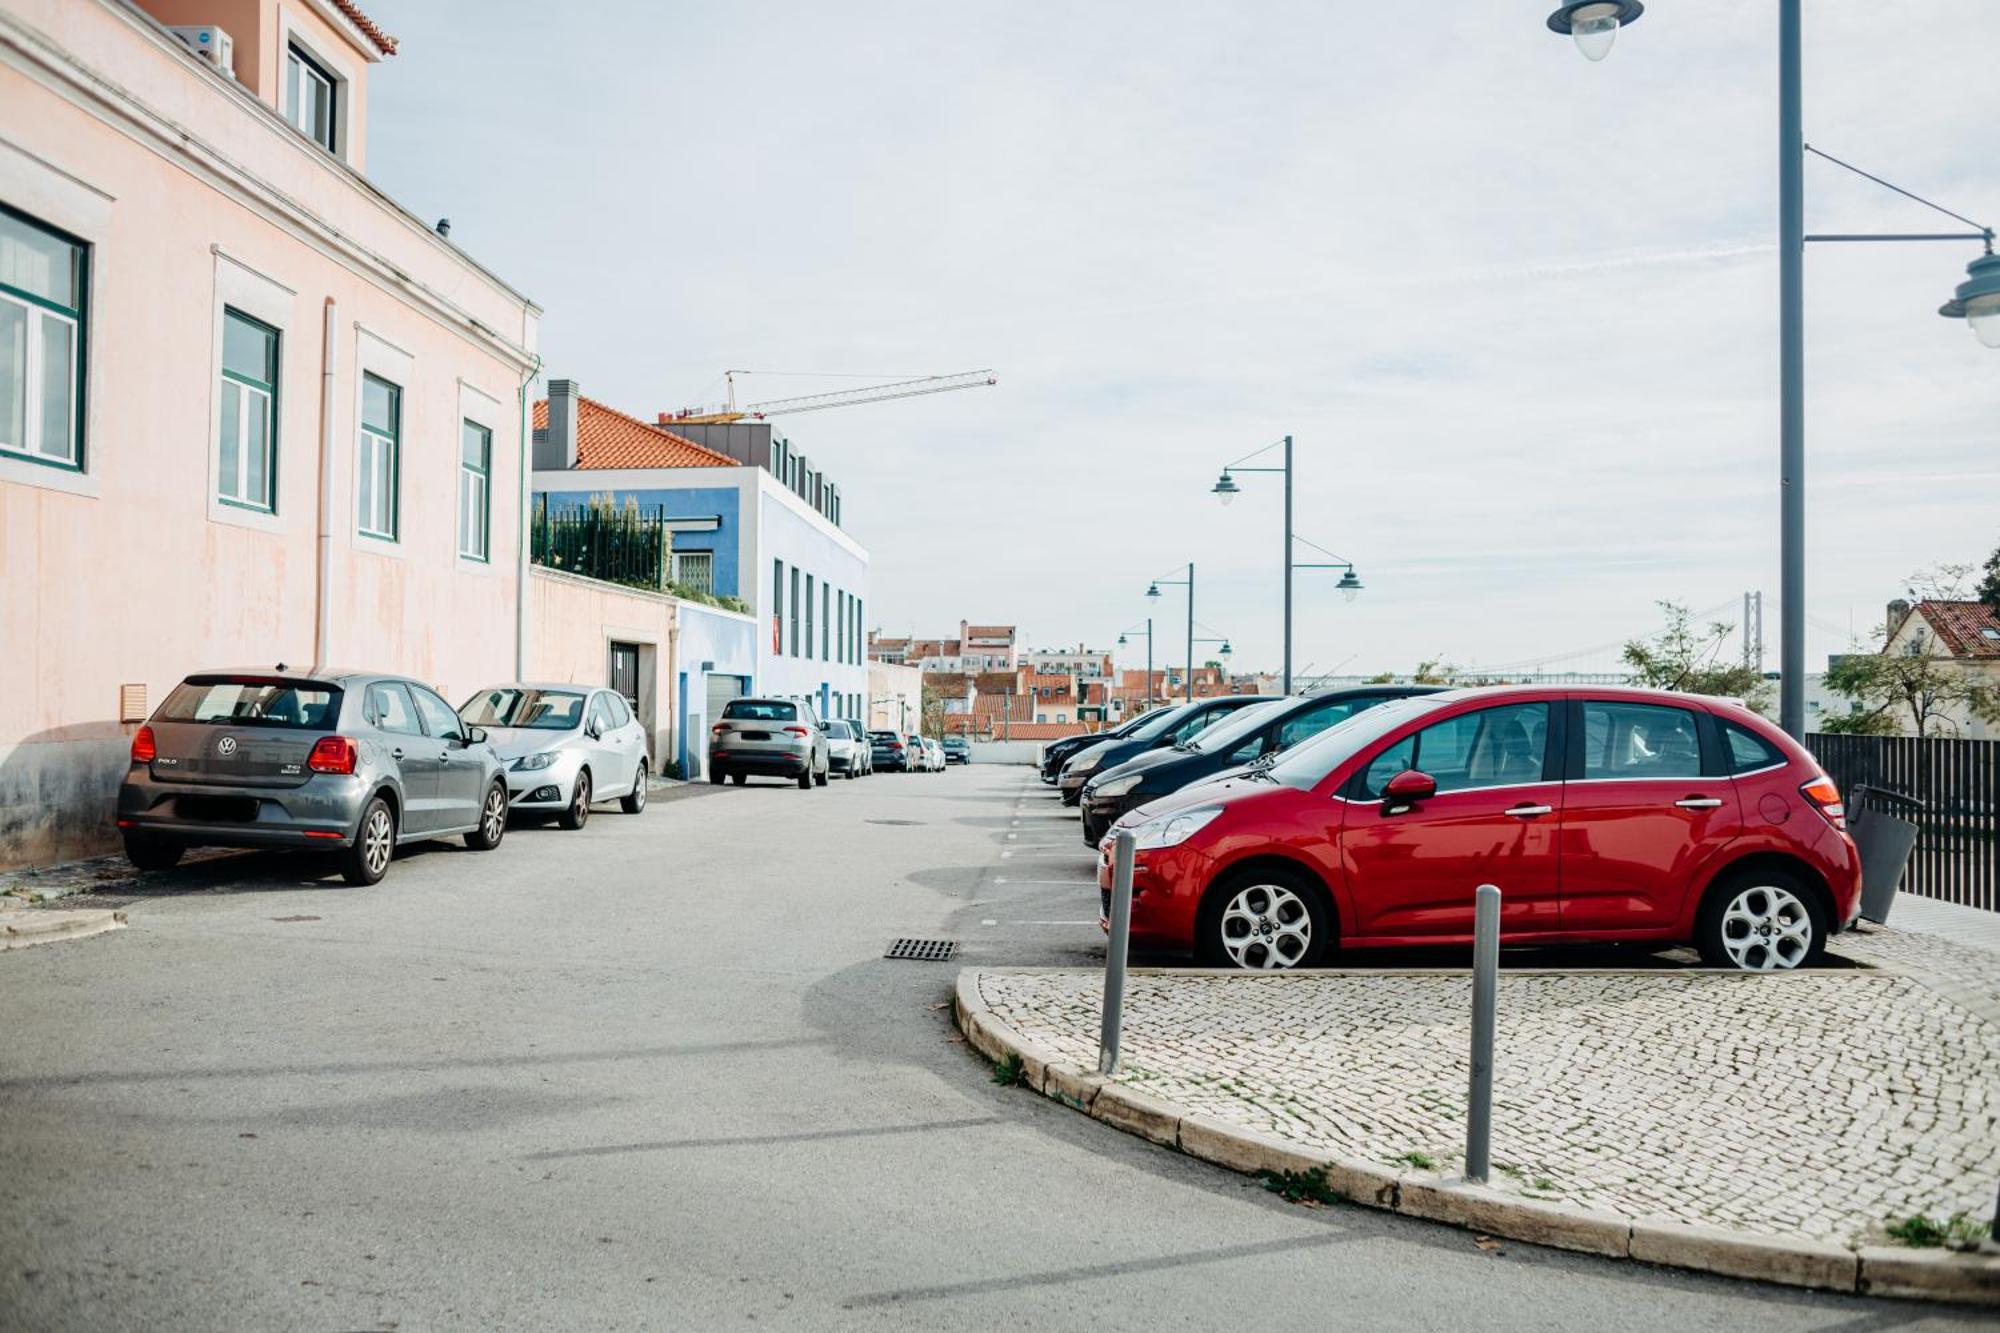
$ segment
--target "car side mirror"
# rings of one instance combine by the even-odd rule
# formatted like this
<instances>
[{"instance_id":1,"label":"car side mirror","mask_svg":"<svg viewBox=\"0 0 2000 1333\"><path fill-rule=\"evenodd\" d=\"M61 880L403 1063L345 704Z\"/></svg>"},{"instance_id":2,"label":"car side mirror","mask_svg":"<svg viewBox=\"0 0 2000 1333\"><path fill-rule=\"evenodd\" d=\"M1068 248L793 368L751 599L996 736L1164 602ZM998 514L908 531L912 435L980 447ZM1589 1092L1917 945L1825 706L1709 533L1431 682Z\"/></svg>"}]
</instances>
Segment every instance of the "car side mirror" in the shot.
<instances>
[{"instance_id":1,"label":"car side mirror","mask_svg":"<svg viewBox=\"0 0 2000 1333\"><path fill-rule=\"evenodd\" d=\"M1431 775L1412 769L1400 772L1393 776L1384 788L1384 813L1393 813L1412 808L1419 802L1434 797L1437 792L1436 781Z\"/></svg>"},{"instance_id":2,"label":"car side mirror","mask_svg":"<svg viewBox=\"0 0 2000 1333\"><path fill-rule=\"evenodd\" d=\"M487 743L488 733L483 727L473 726L468 729L466 740L467 745L475 745Z\"/></svg>"}]
</instances>

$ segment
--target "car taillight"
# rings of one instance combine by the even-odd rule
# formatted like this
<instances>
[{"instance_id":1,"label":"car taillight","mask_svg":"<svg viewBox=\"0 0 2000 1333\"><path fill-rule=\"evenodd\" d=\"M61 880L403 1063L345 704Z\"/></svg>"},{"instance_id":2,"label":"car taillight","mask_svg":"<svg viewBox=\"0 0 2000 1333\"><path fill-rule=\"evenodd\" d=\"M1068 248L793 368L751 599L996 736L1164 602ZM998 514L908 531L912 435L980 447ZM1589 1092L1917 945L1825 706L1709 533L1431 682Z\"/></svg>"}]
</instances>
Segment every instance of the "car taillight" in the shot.
<instances>
[{"instance_id":1,"label":"car taillight","mask_svg":"<svg viewBox=\"0 0 2000 1333\"><path fill-rule=\"evenodd\" d=\"M729 726L725 723L717 723L711 728L712 734L719 735L727 731Z\"/></svg>"},{"instance_id":2,"label":"car taillight","mask_svg":"<svg viewBox=\"0 0 2000 1333\"><path fill-rule=\"evenodd\" d=\"M322 737L314 745L307 762L308 769L315 773L347 775L354 772L358 762L358 748L350 738L335 735Z\"/></svg>"},{"instance_id":3,"label":"car taillight","mask_svg":"<svg viewBox=\"0 0 2000 1333\"><path fill-rule=\"evenodd\" d=\"M130 754L131 762L135 764L150 764L157 758L157 747L155 737L149 726L141 726L133 737Z\"/></svg>"},{"instance_id":4,"label":"car taillight","mask_svg":"<svg viewBox=\"0 0 2000 1333\"><path fill-rule=\"evenodd\" d=\"M1832 826L1845 832L1847 825L1845 811L1838 788L1830 778L1821 775L1801 785L1800 791L1807 799Z\"/></svg>"},{"instance_id":5,"label":"car taillight","mask_svg":"<svg viewBox=\"0 0 2000 1333\"><path fill-rule=\"evenodd\" d=\"M788 726L783 729L787 734L793 734L801 736L806 736L811 734L807 728L800 726L793 725Z\"/></svg>"}]
</instances>

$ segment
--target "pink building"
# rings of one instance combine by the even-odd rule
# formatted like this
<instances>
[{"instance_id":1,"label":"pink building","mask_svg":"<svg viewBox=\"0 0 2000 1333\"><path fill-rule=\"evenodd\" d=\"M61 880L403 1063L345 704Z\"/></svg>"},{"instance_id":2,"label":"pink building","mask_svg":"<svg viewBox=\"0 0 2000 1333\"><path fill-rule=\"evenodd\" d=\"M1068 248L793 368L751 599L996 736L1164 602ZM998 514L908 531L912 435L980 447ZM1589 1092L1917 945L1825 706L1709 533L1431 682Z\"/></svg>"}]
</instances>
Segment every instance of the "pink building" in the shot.
<instances>
[{"instance_id":1,"label":"pink building","mask_svg":"<svg viewBox=\"0 0 2000 1333\"><path fill-rule=\"evenodd\" d=\"M318 662L409 671L456 698L522 669L524 389L534 370L538 308L366 181L367 83L396 45L351 0L6 0L0 7L0 869L109 848L109 812L133 727L183 674L203 666Z\"/></svg>"}]
</instances>

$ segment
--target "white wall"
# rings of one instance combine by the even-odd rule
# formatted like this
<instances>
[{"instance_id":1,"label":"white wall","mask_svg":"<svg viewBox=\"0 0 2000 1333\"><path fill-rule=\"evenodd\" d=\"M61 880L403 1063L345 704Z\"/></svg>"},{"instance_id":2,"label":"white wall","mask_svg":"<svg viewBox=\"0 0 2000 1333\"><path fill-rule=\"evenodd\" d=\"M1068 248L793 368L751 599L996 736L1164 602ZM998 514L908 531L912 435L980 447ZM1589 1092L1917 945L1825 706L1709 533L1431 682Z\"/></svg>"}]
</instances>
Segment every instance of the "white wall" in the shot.
<instances>
[{"instance_id":1,"label":"white wall","mask_svg":"<svg viewBox=\"0 0 2000 1333\"><path fill-rule=\"evenodd\" d=\"M745 559L754 562L744 584L759 589L755 605L759 619L757 688L761 693L783 697L810 697L815 707L834 716L847 716L855 699L865 707L869 685L864 633L870 608L867 553L865 548L760 469L755 524ZM806 652L804 615L801 611L799 652L793 652L791 582L796 569L802 597L806 574L813 578L813 641ZM846 661L840 661L839 592L860 598L860 612L848 619L860 632L848 634ZM774 651L771 626L774 610L782 605L782 649ZM775 561L784 561L786 585L781 599L772 586ZM823 624L823 611L831 604L836 620L830 632ZM836 595L828 599L821 590L829 585ZM831 658L822 654L823 647L834 650ZM820 702L830 695L834 703Z\"/></svg>"}]
</instances>

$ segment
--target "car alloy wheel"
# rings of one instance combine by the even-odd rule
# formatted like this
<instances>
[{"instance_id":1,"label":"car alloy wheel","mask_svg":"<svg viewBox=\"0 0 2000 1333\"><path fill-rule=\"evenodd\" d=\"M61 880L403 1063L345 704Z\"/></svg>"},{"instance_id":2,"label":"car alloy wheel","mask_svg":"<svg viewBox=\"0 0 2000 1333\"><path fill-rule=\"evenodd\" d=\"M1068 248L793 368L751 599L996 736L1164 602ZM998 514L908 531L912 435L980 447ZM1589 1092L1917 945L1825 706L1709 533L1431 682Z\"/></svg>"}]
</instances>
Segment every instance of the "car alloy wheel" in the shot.
<instances>
[{"instance_id":1,"label":"car alloy wheel","mask_svg":"<svg viewBox=\"0 0 2000 1333\"><path fill-rule=\"evenodd\" d=\"M386 808L378 805L372 809L362 831L363 861L366 869L370 875L378 878L385 873L393 852L393 819Z\"/></svg>"},{"instance_id":2,"label":"car alloy wheel","mask_svg":"<svg viewBox=\"0 0 2000 1333\"><path fill-rule=\"evenodd\" d=\"M590 815L591 789L590 772L586 769L578 772L571 802L560 818L561 826L568 830L582 829Z\"/></svg>"},{"instance_id":3,"label":"car alloy wheel","mask_svg":"<svg viewBox=\"0 0 2000 1333\"><path fill-rule=\"evenodd\" d=\"M1721 942L1731 964L1743 970L1758 971L1788 970L1799 967L1812 955L1817 926L1804 901L1786 887L1753 883L1737 891L1720 913Z\"/></svg>"},{"instance_id":4,"label":"car alloy wheel","mask_svg":"<svg viewBox=\"0 0 2000 1333\"><path fill-rule=\"evenodd\" d=\"M649 771L646 763L643 759L638 766L631 792L621 799L621 810L632 815L640 813L645 809L649 794Z\"/></svg>"},{"instance_id":5,"label":"car alloy wheel","mask_svg":"<svg viewBox=\"0 0 2000 1333\"><path fill-rule=\"evenodd\" d=\"M505 788L496 782L489 790L483 810L481 831L488 843L498 843L504 832L507 802Z\"/></svg>"},{"instance_id":6,"label":"car alloy wheel","mask_svg":"<svg viewBox=\"0 0 2000 1333\"><path fill-rule=\"evenodd\" d=\"M1309 954L1312 944L1312 916L1305 902L1294 891L1282 885L1252 883L1235 892L1223 908L1218 925L1223 949L1237 967L1254 970L1288 969L1299 965Z\"/></svg>"}]
</instances>

